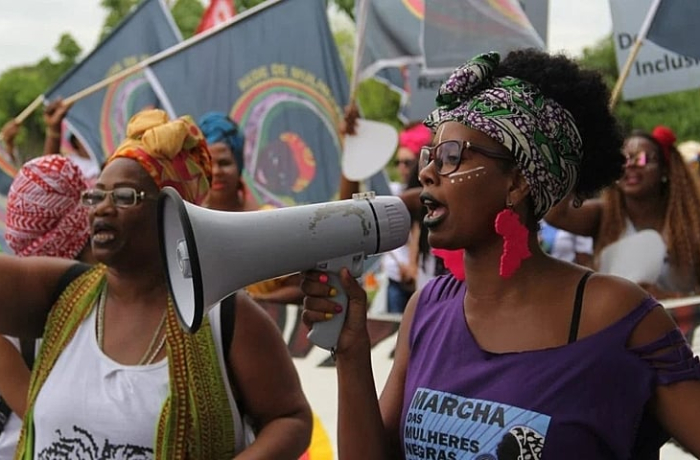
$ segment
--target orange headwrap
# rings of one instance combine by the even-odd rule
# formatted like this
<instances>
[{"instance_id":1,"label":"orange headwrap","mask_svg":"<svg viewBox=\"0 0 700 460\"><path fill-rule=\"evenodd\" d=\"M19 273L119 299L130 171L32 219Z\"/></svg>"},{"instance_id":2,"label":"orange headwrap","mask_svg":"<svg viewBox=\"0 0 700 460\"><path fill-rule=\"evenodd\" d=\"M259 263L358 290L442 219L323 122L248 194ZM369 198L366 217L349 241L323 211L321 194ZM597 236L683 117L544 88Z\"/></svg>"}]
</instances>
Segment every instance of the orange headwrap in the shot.
<instances>
[{"instance_id":1,"label":"orange headwrap","mask_svg":"<svg viewBox=\"0 0 700 460\"><path fill-rule=\"evenodd\" d=\"M170 121L165 111L155 109L141 111L132 117L127 126L127 139L123 141L107 161L108 163L120 157L136 160L154 180L159 188L170 186L174 187L186 201L198 204L202 202L209 190L211 178L211 158L203 135L191 118L186 116Z\"/></svg>"}]
</instances>

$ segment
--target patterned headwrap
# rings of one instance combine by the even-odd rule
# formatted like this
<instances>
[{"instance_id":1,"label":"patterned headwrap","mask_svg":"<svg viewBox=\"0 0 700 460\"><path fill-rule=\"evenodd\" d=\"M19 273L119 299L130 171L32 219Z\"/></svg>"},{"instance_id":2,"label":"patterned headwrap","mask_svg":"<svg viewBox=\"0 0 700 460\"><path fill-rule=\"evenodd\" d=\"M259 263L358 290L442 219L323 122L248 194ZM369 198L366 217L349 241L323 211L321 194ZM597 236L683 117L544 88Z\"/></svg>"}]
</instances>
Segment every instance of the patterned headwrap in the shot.
<instances>
[{"instance_id":1,"label":"patterned headwrap","mask_svg":"<svg viewBox=\"0 0 700 460\"><path fill-rule=\"evenodd\" d=\"M32 160L23 165L14 179L8 194L5 237L9 245L18 256L50 256L74 259L86 245L89 237L88 209L80 204L80 193L87 188L86 180L79 168L68 159L60 155L47 155Z\"/></svg>"},{"instance_id":2,"label":"patterned headwrap","mask_svg":"<svg viewBox=\"0 0 700 460\"><path fill-rule=\"evenodd\" d=\"M239 172L242 172L244 168L244 160L243 156L245 140L244 136L238 125L225 114L220 112L208 112L199 119L198 123L209 145L214 143L221 142L225 143L231 150Z\"/></svg>"},{"instance_id":3,"label":"patterned headwrap","mask_svg":"<svg viewBox=\"0 0 700 460\"><path fill-rule=\"evenodd\" d=\"M186 201L199 204L203 201L210 187L211 175L211 160L204 136L188 115L171 121L164 111L155 109L141 111L132 117L127 126L127 138L107 161L107 164L117 158L129 158L137 161L154 180L159 188L170 186L174 187Z\"/></svg>"},{"instance_id":4,"label":"patterned headwrap","mask_svg":"<svg viewBox=\"0 0 700 460\"><path fill-rule=\"evenodd\" d=\"M493 77L493 72L500 62L500 54L494 52L479 55L455 70L441 87L436 98L438 108L432 112L423 123L434 130L443 122L455 121L482 132L503 145L513 154L514 160L529 185L534 207L534 214L538 220L573 189L577 182L582 154L582 141L572 114L555 101L544 96L537 87L525 81L512 77Z\"/></svg>"}]
</instances>

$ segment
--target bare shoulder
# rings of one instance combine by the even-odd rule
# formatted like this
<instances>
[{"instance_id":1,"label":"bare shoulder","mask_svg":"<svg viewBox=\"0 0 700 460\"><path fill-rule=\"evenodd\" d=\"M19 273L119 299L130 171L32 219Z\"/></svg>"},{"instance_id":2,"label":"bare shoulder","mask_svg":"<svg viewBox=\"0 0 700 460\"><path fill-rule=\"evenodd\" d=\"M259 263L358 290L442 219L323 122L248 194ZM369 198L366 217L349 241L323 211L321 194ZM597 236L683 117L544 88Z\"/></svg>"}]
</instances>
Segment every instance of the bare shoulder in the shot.
<instances>
[{"instance_id":1,"label":"bare shoulder","mask_svg":"<svg viewBox=\"0 0 700 460\"><path fill-rule=\"evenodd\" d=\"M250 298L244 291L239 291L236 295L235 303L236 315L235 327L236 335L241 335L254 337L263 330L266 333L278 333L279 329L272 318L259 303Z\"/></svg>"},{"instance_id":2,"label":"bare shoulder","mask_svg":"<svg viewBox=\"0 0 700 460\"><path fill-rule=\"evenodd\" d=\"M600 274L594 274L589 280L584 291L582 320L580 337L593 334L615 323L625 317L641 304L650 295L635 283L620 277Z\"/></svg>"}]
</instances>

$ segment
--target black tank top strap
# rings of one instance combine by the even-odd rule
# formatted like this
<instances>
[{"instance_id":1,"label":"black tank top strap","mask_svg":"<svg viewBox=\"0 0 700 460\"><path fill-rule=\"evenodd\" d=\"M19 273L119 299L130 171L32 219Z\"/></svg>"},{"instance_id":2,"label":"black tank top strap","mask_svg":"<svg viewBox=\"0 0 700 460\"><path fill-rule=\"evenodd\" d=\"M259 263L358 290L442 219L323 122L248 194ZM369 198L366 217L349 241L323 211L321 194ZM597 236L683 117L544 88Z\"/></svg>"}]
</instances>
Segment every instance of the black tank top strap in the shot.
<instances>
[{"instance_id":1,"label":"black tank top strap","mask_svg":"<svg viewBox=\"0 0 700 460\"><path fill-rule=\"evenodd\" d=\"M583 297L585 286L589 278L594 273L591 271L587 271L579 281L576 291L573 311L570 326L568 344L572 343L577 340L582 308Z\"/></svg>"}]
</instances>

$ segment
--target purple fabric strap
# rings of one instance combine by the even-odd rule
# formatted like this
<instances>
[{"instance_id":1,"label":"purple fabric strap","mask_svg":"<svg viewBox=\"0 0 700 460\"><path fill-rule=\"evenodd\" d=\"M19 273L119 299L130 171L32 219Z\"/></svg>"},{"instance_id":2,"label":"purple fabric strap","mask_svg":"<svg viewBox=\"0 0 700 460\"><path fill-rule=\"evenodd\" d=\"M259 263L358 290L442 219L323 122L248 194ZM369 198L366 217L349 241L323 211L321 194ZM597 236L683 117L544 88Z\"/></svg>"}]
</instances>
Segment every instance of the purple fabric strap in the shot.
<instances>
[{"instance_id":1,"label":"purple fabric strap","mask_svg":"<svg viewBox=\"0 0 700 460\"><path fill-rule=\"evenodd\" d=\"M657 383L661 385L667 385L686 380L700 380L700 360L693 353L679 329L674 329L649 344L629 349L635 353L657 370Z\"/></svg>"}]
</instances>

